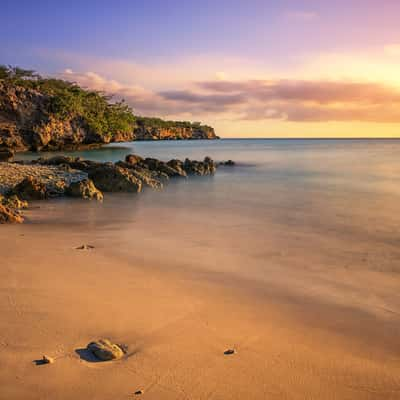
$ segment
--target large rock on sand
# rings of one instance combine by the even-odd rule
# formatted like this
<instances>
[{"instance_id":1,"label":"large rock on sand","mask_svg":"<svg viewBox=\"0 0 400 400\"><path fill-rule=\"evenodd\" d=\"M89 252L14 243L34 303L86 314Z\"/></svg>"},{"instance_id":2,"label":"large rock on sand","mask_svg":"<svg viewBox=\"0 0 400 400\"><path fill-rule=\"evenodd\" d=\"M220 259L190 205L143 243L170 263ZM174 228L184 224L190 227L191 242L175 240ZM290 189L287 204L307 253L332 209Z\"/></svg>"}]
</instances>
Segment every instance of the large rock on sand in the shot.
<instances>
[{"instance_id":1,"label":"large rock on sand","mask_svg":"<svg viewBox=\"0 0 400 400\"><path fill-rule=\"evenodd\" d=\"M27 177L24 179L13 188L10 194L15 194L20 198L24 200L40 200L48 198L48 194L46 186L43 182L31 177Z\"/></svg>"},{"instance_id":2,"label":"large rock on sand","mask_svg":"<svg viewBox=\"0 0 400 400\"><path fill-rule=\"evenodd\" d=\"M124 355L122 348L118 345L111 342L107 339L102 339L88 344L87 349L95 355L99 360L104 361L108 361L122 358Z\"/></svg>"},{"instance_id":3,"label":"large rock on sand","mask_svg":"<svg viewBox=\"0 0 400 400\"><path fill-rule=\"evenodd\" d=\"M8 207L6 207L1 204L0 205L0 224L11 223L21 223L25 220L24 219L18 212Z\"/></svg>"},{"instance_id":4,"label":"large rock on sand","mask_svg":"<svg viewBox=\"0 0 400 400\"><path fill-rule=\"evenodd\" d=\"M103 194L97 189L92 180L86 179L78 182L73 182L66 190L66 194L72 197L79 197L85 199L94 199L99 201L103 201Z\"/></svg>"}]
</instances>

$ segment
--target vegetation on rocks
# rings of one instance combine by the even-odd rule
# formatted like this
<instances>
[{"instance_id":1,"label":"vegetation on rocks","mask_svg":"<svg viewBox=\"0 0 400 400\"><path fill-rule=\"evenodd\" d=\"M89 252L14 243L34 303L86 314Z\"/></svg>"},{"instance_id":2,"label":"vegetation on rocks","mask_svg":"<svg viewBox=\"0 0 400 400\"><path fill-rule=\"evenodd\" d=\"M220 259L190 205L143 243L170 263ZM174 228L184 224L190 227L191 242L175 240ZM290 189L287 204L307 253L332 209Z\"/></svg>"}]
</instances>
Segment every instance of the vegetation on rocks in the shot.
<instances>
[{"instance_id":1,"label":"vegetation on rocks","mask_svg":"<svg viewBox=\"0 0 400 400\"><path fill-rule=\"evenodd\" d=\"M130 107L122 101L111 103L111 98L98 91L84 89L75 83L69 82L64 80L51 78L44 78L33 71L14 67L0 66L0 78L5 86L14 86L35 91L46 97L46 112L48 117L52 116L57 119L64 121L72 119L79 119L88 130L92 131L101 136L107 136L112 137L121 132L126 132L131 130L135 119Z\"/></svg>"},{"instance_id":2,"label":"vegetation on rocks","mask_svg":"<svg viewBox=\"0 0 400 400\"><path fill-rule=\"evenodd\" d=\"M143 117L136 117L136 121L138 125L143 126L147 128L162 128L166 129L173 128L183 128L202 129L200 128L209 129L213 129L210 126L201 124L201 122L179 121L164 120L159 118Z\"/></svg>"}]
</instances>

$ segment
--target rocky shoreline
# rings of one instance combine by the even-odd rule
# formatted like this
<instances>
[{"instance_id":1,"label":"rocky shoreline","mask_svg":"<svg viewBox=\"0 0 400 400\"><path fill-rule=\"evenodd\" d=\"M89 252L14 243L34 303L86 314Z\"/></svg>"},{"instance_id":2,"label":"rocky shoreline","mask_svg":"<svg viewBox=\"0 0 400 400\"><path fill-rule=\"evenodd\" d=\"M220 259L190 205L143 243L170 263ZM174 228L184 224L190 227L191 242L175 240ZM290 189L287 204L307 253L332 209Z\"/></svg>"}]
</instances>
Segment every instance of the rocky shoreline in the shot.
<instances>
[{"instance_id":1,"label":"rocky shoreline","mask_svg":"<svg viewBox=\"0 0 400 400\"><path fill-rule=\"evenodd\" d=\"M162 189L165 183L172 178L186 178L192 175L204 176L214 174L218 165L234 165L233 161L229 160L225 162L217 163L207 156L203 161L171 159L167 163L154 158L143 158L134 154L126 155L125 161L112 162L98 162L87 160L77 157L57 156L50 158L41 158L28 162L0 162L0 223L24 222L24 217L21 210L28 207L28 202L32 200L42 200L50 198L63 196L78 197L85 199L103 200L103 192L127 192L140 193L145 186L154 189Z\"/></svg>"}]
</instances>

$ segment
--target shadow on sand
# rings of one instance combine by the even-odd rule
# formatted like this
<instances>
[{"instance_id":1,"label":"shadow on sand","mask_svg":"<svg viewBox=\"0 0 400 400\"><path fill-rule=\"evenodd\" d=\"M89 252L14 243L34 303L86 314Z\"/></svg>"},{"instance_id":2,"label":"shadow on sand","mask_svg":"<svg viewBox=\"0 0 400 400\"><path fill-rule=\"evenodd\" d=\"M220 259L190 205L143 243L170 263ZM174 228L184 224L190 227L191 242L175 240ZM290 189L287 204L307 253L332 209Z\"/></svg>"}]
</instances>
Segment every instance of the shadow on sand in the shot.
<instances>
[{"instance_id":1,"label":"shadow on sand","mask_svg":"<svg viewBox=\"0 0 400 400\"><path fill-rule=\"evenodd\" d=\"M86 348L75 349L76 355L77 353L80 358L81 359L87 362L96 363L102 363L106 362L99 359L90 351Z\"/></svg>"},{"instance_id":2,"label":"shadow on sand","mask_svg":"<svg viewBox=\"0 0 400 400\"><path fill-rule=\"evenodd\" d=\"M75 350L75 353L79 356L81 360L92 363L107 363L111 361L115 362L119 360L112 360L106 361L98 359L91 351L86 348L80 348ZM122 344L118 344L119 347L123 350L124 356L123 358L127 358L137 353L139 351L137 350L132 352L128 352L128 348L127 346Z\"/></svg>"},{"instance_id":3,"label":"shadow on sand","mask_svg":"<svg viewBox=\"0 0 400 400\"><path fill-rule=\"evenodd\" d=\"M37 360L33 360L33 363L38 366L43 365L49 364L43 359L35 359Z\"/></svg>"}]
</instances>

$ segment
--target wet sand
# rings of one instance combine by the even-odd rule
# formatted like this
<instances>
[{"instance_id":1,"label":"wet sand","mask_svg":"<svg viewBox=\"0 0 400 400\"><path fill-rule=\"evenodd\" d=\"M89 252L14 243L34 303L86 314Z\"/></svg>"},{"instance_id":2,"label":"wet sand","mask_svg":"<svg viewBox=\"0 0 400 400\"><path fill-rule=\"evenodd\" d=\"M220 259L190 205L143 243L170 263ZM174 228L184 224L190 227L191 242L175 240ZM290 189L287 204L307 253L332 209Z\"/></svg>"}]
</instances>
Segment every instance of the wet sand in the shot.
<instances>
[{"instance_id":1,"label":"wet sand","mask_svg":"<svg viewBox=\"0 0 400 400\"><path fill-rule=\"evenodd\" d=\"M128 206L123 198L112 197L102 205L82 202L49 202L28 212L29 223L22 226L3 226L0 230L2 259L0 273L0 345L1 351L0 398L9 399L187 399L400 399L400 305L397 243L376 243L376 239L365 236L360 240L348 241L354 232L338 235L299 225L294 228L270 219L268 229L253 235L251 242L245 240L246 216L237 216L233 225L229 215L219 215L219 227L201 223L204 214L178 213L171 215L170 210ZM116 362L94 363L81 358L81 351L91 340L105 337L128 346L128 357ZM33 362L44 354L56 358L55 364L37 366ZM94 245L92 250L75 250L83 243ZM224 351L232 347L237 351L232 355L223 355ZM224 235L230 222L230 238ZM133 395L136 390L143 390L143 395Z\"/></svg>"}]
</instances>

